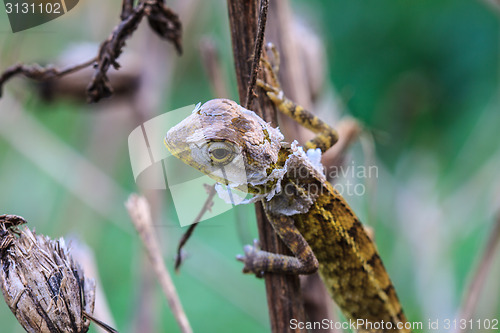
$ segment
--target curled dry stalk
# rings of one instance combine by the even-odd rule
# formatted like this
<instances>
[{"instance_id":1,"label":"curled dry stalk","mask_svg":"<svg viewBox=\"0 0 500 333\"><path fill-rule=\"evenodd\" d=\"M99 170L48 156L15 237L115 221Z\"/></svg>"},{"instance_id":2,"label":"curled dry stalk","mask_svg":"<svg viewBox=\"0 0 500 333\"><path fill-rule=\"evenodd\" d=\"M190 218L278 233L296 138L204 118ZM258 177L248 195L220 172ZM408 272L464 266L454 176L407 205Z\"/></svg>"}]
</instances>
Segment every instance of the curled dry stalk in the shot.
<instances>
[{"instance_id":1,"label":"curled dry stalk","mask_svg":"<svg viewBox=\"0 0 500 333\"><path fill-rule=\"evenodd\" d=\"M182 26L177 14L164 4L164 0L141 0L134 8L132 0L123 0L120 17L121 21L113 30L109 37L101 44L97 56L80 64L70 66L65 69L60 70L52 66L44 67L37 65L16 64L6 69L0 76L0 98L2 95L3 87L6 82L17 75L22 75L31 79L41 81L59 78L87 67L94 65L95 72L87 88L87 97L89 102L97 102L101 99L111 96L113 92L107 74L111 65L118 70L120 66L117 60L121 54L127 39L132 36L142 19L146 16L151 29L160 37L173 43L178 53L182 54L181 38Z\"/></svg>"}]
</instances>

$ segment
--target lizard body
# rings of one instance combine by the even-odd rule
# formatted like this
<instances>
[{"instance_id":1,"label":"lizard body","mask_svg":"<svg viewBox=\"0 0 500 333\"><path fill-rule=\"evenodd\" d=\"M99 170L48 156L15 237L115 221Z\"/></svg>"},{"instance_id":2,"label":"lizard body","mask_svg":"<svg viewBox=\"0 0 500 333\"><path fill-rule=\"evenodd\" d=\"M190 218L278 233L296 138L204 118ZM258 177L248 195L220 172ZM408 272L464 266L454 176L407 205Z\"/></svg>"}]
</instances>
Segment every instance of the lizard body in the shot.
<instances>
[{"instance_id":1,"label":"lizard body","mask_svg":"<svg viewBox=\"0 0 500 333\"><path fill-rule=\"evenodd\" d=\"M359 332L411 332L406 328L397 329L396 325L404 325L406 321L394 288L373 243L366 233L361 223L342 196L329 184L323 173L319 150L326 151L336 140L336 132L316 117L290 102L268 91L270 97L282 112L300 120L320 135L305 145L310 148L307 153L294 142L290 145L283 142L283 136L279 130L271 126L254 113L227 99L215 99L197 107L190 116L168 131L164 143L173 155L230 188L238 188L254 195L250 201L262 200L267 215L275 230L295 256L279 255L259 250L256 246L245 246L245 256L238 258L245 263L244 272L252 272L258 275L267 272L298 274L310 274L319 269L319 273L333 298L348 319L355 320L361 319L373 323L391 323L392 329L373 330L366 326L359 327ZM223 196L225 190L219 189L219 195Z\"/></svg>"}]
</instances>

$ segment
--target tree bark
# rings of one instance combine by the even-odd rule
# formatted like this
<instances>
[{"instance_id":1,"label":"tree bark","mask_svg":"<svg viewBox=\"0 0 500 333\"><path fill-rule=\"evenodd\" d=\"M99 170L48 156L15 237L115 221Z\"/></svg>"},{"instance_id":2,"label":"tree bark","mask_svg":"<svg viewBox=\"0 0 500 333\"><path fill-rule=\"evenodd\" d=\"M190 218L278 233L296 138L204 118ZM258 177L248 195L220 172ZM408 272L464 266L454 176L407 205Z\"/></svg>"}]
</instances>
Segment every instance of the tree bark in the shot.
<instances>
[{"instance_id":1,"label":"tree bark","mask_svg":"<svg viewBox=\"0 0 500 333\"><path fill-rule=\"evenodd\" d=\"M228 0L228 8L235 66L240 103L245 103L252 65L254 48L258 27L259 1L255 0ZM298 276L279 274L266 274L265 275L266 290L272 333L285 332L307 332L303 330L290 328L291 319L301 322L305 322L305 318L299 280ZM275 253L292 255L276 234L266 217L261 204L259 202L256 206L256 211L260 242L263 250ZM253 101L250 108L265 120L275 126L277 125L276 116L276 110L265 94L259 94ZM261 72L258 77L265 80Z\"/></svg>"}]
</instances>

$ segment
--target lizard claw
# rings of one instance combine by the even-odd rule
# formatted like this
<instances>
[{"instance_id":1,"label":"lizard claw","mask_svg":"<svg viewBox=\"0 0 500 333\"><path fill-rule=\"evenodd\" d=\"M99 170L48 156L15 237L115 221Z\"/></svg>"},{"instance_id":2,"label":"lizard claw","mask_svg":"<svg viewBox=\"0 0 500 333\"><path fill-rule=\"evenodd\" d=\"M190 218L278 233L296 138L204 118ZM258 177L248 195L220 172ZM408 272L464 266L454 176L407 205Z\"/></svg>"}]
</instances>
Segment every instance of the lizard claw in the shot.
<instances>
[{"instance_id":1,"label":"lizard claw","mask_svg":"<svg viewBox=\"0 0 500 333\"><path fill-rule=\"evenodd\" d=\"M284 94L282 90L263 81L259 79L257 81L257 85L264 90L271 101L277 106L278 106L283 103L284 99Z\"/></svg>"}]
</instances>

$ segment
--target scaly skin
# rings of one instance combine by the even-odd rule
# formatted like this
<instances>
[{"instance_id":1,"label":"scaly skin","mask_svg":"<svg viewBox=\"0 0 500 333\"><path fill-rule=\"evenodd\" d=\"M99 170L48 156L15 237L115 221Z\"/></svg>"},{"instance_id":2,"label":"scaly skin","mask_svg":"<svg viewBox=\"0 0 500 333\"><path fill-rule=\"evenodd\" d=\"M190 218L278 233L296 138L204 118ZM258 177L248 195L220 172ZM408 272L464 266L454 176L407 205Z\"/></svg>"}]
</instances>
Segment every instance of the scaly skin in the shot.
<instances>
[{"instance_id":1,"label":"scaly skin","mask_svg":"<svg viewBox=\"0 0 500 333\"><path fill-rule=\"evenodd\" d=\"M356 320L363 319L367 322L392 324L393 329L372 330L362 326L358 328L358 332L411 332L404 328L396 329L397 325L405 324L406 320L394 288L372 241L366 233L361 223L342 196L327 182L320 165L312 161L304 151L294 143L290 146L282 142L283 137L279 130L270 126L254 113L227 99L215 99L207 102L167 133L165 144L172 154L223 184L254 194L255 200L261 199L267 215L275 230L293 253L294 257L269 253L250 246L245 247L245 256L239 258L245 263L244 272L260 275L265 272L275 272L293 274L310 274L318 270L333 298L348 319ZM267 93L283 112L300 121L317 132L318 136L305 145L309 148L320 147L323 152L336 141L336 133L319 119L272 92Z\"/></svg>"}]
</instances>

